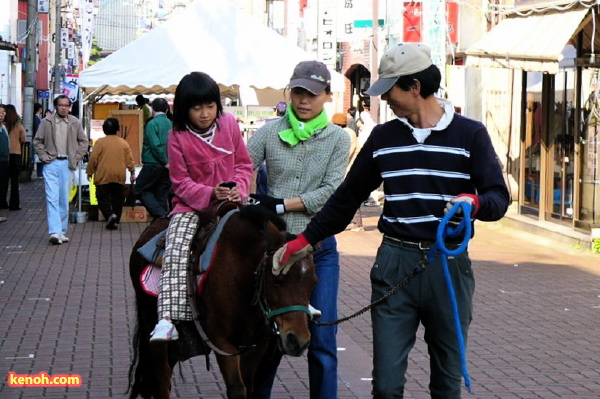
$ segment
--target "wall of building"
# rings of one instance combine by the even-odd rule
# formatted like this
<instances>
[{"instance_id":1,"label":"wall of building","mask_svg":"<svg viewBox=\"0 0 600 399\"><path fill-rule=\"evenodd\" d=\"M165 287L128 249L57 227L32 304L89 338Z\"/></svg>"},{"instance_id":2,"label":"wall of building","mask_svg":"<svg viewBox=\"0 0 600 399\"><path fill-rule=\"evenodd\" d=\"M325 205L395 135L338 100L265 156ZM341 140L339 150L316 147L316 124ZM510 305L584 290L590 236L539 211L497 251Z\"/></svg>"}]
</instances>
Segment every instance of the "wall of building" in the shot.
<instances>
[{"instance_id":1,"label":"wall of building","mask_svg":"<svg viewBox=\"0 0 600 399\"><path fill-rule=\"evenodd\" d=\"M16 93L18 80L17 73L18 54L11 51L0 50L0 102L5 103L15 103L19 98ZM4 41L12 43L17 43L18 39L17 34L18 4L18 0L4 0L0 2L0 35Z\"/></svg>"}]
</instances>

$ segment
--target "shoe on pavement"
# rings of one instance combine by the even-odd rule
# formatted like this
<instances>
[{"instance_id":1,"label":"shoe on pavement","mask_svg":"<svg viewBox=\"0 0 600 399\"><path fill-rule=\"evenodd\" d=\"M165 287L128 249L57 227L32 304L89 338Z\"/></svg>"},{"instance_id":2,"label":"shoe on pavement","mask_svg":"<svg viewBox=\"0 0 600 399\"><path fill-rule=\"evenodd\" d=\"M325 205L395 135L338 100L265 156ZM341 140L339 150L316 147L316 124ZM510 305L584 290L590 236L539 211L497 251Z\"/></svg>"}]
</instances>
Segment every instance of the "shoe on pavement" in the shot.
<instances>
[{"instance_id":1,"label":"shoe on pavement","mask_svg":"<svg viewBox=\"0 0 600 399\"><path fill-rule=\"evenodd\" d=\"M106 229L112 230L116 230L118 228L117 223L118 223L118 219L116 215L114 214L113 214L109 216L108 221L106 225Z\"/></svg>"},{"instance_id":2,"label":"shoe on pavement","mask_svg":"<svg viewBox=\"0 0 600 399\"><path fill-rule=\"evenodd\" d=\"M166 319L161 319L155 327L151 334L150 342L172 341L179 339L178 333L176 328L170 320Z\"/></svg>"},{"instance_id":3,"label":"shoe on pavement","mask_svg":"<svg viewBox=\"0 0 600 399\"><path fill-rule=\"evenodd\" d=\"M60 234L51 234L49 240L50 244L55 245L61 245L62 243L63 242Z\"/></svg>"},{"instance_id":4,"label":"shoe on pavement","mask_svg":"<svg viewBox=\"0 0 600 399\"><path fill-rule=\"evenodd\" d=\"M0 223L8 221L7 220L7 218L5 217L0 217Z\"/></svg>"},{"instance_id":5,"label":"shoe on pavement","mask_svg":"<svg viewBox=\"0 0 600 399\"><path fill-rule=\"evenodd\" d=\"M67 243L71 240L65 235L63 234L65 233L61 233L60 236L61 241L64 243Z\"/></svg>"},{"instance_id":6,"label":"shoe on pavement","mask_svg":"<svg viewBox=\"0 0 600 399\"><path fill-rule=\"evenodd\" d=\"M308 305L309 311L309 313L311 317L311 319L313 319L321 317L322 313L319 309L314 308L311 304Z\"/></svg>"}]
</instances>

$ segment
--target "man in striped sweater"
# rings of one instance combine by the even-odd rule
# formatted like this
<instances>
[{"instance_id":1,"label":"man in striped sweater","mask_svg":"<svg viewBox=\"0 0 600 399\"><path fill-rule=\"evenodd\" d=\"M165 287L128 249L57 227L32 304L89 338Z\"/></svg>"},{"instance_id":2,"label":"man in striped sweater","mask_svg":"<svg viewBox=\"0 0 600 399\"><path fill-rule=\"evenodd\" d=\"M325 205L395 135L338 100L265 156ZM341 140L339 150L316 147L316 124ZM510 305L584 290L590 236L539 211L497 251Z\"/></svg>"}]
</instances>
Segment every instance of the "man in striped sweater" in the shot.
<instances>
[{"instance_id":1,"label":"man in striped sweater","mask_svg":"<svg viewBox=\"0 0 600 399\"><path fill-rule=\"evenodd\" d=\"M401 44L391 49L382 57L379 70L379 80L370 87L367 94L385 99L397 118L374 128L344 181L298 237L279 250L276 256L282 264L311 250L321 240L344 230L363 201L383 182L385 198L377 228L385 235L370 274L373 300L380 298L412 272L436 241L436 232L445 211L458 202L467 201L472 205L472 218L484 221L494 221L503 217L509 205L510 197L502 173L501 166L484 125L455 113L452 104L434 96L440 87L441 75L439 69L432 63L429 48L422 44ZM423 324L430 357L431 378L429 386L432 398L461 398L461 355L440 256L436 256L407 286L373 308L371 313L374 345L373 392L374 398L402 398L409 353L415 342L419 323ZM447 259L458 305L458 315L465 340L472 317L472 301L475 283L468 251ZM455 248L457 243L448 239L447 246Z\"/></svg>"}]
</instances>

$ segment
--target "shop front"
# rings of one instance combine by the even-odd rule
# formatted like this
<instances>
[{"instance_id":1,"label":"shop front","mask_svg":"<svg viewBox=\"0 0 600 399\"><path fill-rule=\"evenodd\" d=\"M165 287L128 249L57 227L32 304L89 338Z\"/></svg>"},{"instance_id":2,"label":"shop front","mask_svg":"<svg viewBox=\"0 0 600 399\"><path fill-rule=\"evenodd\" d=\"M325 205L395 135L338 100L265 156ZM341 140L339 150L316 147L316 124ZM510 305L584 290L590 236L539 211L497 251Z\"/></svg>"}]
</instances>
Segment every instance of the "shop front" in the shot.
<instances>
[{"instance_id":1,"label":"shop front","mask_svg":"<svg viewBox=\"0 0 600 399\"><path fill-rule=\"evenodd\" d=\"M594 49L600 52L600 34L596 33L596 23L600 27L597 6L587 7L577 3L572 7L561 12L554 10L538 13L519 12L502 21L467 51L467 66L508 68L521 75L521 89L513 94L520 97L520 122L515 133L520 137L518 155L515 159L516 168L514 176L518 183L518 212L540 220L566 225L577 230L587 231L600 226L600 175L598 134L600 130L600 56L594 55Z\"/></svg>"}]
</instances>

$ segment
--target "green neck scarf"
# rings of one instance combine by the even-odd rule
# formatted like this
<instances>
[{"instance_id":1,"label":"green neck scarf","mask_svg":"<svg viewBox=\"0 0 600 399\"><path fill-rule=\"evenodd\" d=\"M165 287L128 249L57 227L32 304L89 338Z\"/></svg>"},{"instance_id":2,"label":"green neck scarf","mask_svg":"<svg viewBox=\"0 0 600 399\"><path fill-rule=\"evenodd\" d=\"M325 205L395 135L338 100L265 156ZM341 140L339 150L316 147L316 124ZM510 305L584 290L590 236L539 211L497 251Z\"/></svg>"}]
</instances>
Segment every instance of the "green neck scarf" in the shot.
<instances>
[{"instance_id":1,"label":"green neck scarf","mask_svg":"<svg viewBox=\"0 0 600 399\"><path fill-rule=\"evenodd\" d=\"M288 106L286 112L286 116L291 128L286 130L280 131L279 133L280 139L292 146L294 146L301 141L305 141L311 137L315 132L324 128L328 125L329 121L327 117L325 109L315 118L306 122L299 121L296 117L291 106Z\"/></svg>"}]
</instances>

